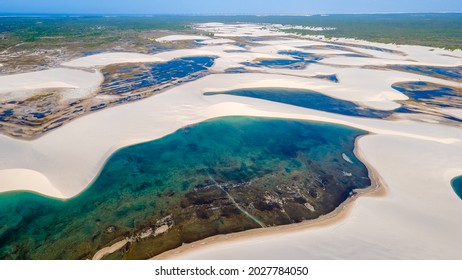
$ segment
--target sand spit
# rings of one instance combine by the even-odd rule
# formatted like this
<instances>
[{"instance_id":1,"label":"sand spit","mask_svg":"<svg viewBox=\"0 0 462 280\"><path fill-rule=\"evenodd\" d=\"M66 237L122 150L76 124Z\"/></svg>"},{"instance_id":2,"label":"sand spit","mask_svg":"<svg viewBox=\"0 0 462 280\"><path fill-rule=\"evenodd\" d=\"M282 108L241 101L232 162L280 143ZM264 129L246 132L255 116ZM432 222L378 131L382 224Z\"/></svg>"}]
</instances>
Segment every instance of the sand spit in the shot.
<instances>
[{"instance_id":1,"label":"sand spit","mask_svg":"<svg viewBox=\"0 0 462 280\"><path fill-rule=\"evenodd\" d=\"M124 239L124 240L119 241L108 247L106 247L100 250L93 256L92 260L100 260L105 256L109 254L113 253L122 248L128 243L128 239Z\"/></svg>"}]
</instances>

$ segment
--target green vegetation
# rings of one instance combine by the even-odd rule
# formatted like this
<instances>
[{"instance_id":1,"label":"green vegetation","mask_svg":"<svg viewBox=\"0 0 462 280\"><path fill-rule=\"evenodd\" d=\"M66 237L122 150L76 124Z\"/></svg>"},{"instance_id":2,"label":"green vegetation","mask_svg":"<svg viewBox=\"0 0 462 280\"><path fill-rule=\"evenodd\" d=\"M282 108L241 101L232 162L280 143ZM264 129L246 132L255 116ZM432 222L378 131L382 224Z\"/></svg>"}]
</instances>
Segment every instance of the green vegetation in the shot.
<instances>
[{"instance_id":1,"label":"green vegetation","mask_svg":"<svg viewBox=\"0 0 462 280\"><path fill-rule=\"evenodd\" d=\"M462 14L385 14L381 15L338 15L322 16L300 17L259 17L258 21L263 22L293 25L328 27L335 27L335 30L315 31L294 29L286 30L287 32L308 35L324 35L329 38L334 37L344 37L384 43L390 43L418 45L451 49L462 49Z\"/></svg>"},{"instance_id":2,"label":"green vegetation","mask_svg":"<svg viewBox=\"0 0 462 280\"><path fill-rule=\"evenodd\" d=\"M4 17L0 18L0 63L4 65L0 70L0 75L41 70L54 67L65 61L78 57L106 51L121 51L145 53L150 53L175 48L192 48L190 42L184 42L173 44L161 44L151 39L171 34L171 32L196 32L189 27L188 23L176 17L167 16L141 17L65 16L53 16Z\"/></svg>"},{"instance_id":3,"label":"green vegetation","mask_svg":"<svg viewBox=\"0 0 462 280\"><path fill-rule=\"evenodd\" d=\"M385 14L383 15L341 15L319 16L169 16L165 15L147 16L118 16L114 17L96 16L8 16L0 18L0 64L4 64L0 71L0 75L41 70L54 67L70 59L104 51L123 51L145 53L164 51L170 49L192 48L195 44L189 41L160 44L151 39L175 33L183 33L200 34L201 32L190 27L194 23L213 22L234 23L239 22L293 25L294 29L285 29L288 34L321 35L328 37L344 37L386 43L421 45L451 49L462 49L462 14ZM314 31L298 29L295 26L334 27L335 30Z\"/></svg>"},{"instance_id":4,"label":"green vegetation","mask_svg":"<svg viewBox=\"0 0 462 280\"><path fill-rule=\"evenodd\" d=\"M0 34L5 34L5 39L1 41L2 47L8 42L7 38L14 38L22 42L35 42L53 37L59 37L74 41L86 39L106 40L112 41L124 37L123 35L132 32L138 32L156 30L181 30L186 28L185 23L178 20L178 17L159 16L153 17L113 17L91 16L74 17L70 16L51 16L49 17L7 17L0 19Z\"/></svg>"},{"instance_id":5,"label":"green vegetation","mask_svg":"<svg viewBox=\"0 0 462 280\"><path fill-rule=\"evenodd\" d=\"M183 31L189 29L190 23L205 22L223 22L228 23L243 22L328 27L335 27L337 30L314 31L295 29L286 30L291 33L317 35L321 34L327 37L346 37L386 43L392 43L422 45L452 49L462 48L462 14L396 14L350 15L308 16L160 16L123 16L113 17L91 16L77 16L5 17L0 19L0 38L3 34L5 38L0 40L0 50L20 42L33 42L42 41L51 37L63 37L71 41L88 40L94 43L108 41L112 42L125 38L130 34L158 30Z\"/></svg>"}]
</instances>

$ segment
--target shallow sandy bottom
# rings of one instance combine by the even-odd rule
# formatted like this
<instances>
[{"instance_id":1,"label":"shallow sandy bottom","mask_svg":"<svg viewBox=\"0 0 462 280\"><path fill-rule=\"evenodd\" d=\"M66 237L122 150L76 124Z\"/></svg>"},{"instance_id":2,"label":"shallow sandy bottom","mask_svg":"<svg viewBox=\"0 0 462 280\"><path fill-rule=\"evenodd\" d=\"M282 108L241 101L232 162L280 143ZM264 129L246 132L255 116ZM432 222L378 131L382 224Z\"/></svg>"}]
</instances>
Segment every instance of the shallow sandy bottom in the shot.
<instances>
[{"instance_id":1,"label":"shallow sandy bottom","mask_svg":"<svg viewBox=\"0 0 462 280\"><path fill-rule=\"evenodd\" d=\"M231 115L273 117L331 122L350 126L369 131L374 135L365 136L358 142L357 151L382 179L387 195L361 197L352 203L346 218L314 227L301 227L296 231L276 233L277 229L254 231L242 238L225 237L228 241L212 242L213 246L202 246L200 242L194 245L195 249L173 256L179 258L220 258L293 259L424 258L462 258L462 220L455 213L462 211L462 203L450 186L450 179L462 173L462 129L455 127L405 120L386 121L344 116L261 100L226 95L202 96L206 91L221 91L240 88L271 87L301 88L315 90L333 97L356 102L363 106L388 110L399 107L397 100L406 100L405 96L389 87L395 82L422 80L455 86L459 83L402 72L357 68L343 68L339 66L350 61L344 57L331 57L328 65L314 64L303 70L258 69L266 73L234 74L214 74L138 102L103 110L77 119L32 141L22 141L0 135L0 191L25 189L56 197L67 198L77 195L91 183L109 156L118 149L128 145L160 138L184 126L212 118ZM270 44L272 48L261 48L249 53L227 53L226 50L237 50L233 45L206 46L196 49L163 53L148 57L132 55L130 61L165 60L194 55L214 55L219 58L211 69L222 70L256 58L276 58L282 56L273 51L285 44L293 48L300 46L301 38ZM431 63L449 66L462 63L460 59L448 59L444 50L430 50L424 47L383 45L411 54L405 57L368 50L376 58L366 63L403 64L403 60L412 59L421 64ZM96 60L84 58L64 65L89 69L128 60L116 55L101 54ZM221 30L223 38L230 34L238 27L209 24L201 28ZM308 77L321 74L338 74L339 84ZM236 35L247 32L255 36L268 36L268 30L260 32L249 24ZM314 43L306 39L307 45ZM172 252L183 251L186 247Z\"/></svg>"}]
</instances>

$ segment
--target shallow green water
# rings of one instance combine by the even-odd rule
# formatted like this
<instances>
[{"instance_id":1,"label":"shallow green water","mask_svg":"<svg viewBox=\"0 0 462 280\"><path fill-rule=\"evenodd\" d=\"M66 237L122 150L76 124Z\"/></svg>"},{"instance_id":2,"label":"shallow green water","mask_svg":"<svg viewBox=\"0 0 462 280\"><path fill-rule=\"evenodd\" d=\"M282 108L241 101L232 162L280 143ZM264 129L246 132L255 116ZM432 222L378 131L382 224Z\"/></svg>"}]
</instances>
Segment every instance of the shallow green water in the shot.
<instances>
[{"instance_id":1,"label":"shallow green water","mask_svg":"<svg viewBox=\"0 0 462 280\"><path fill-rule=\"evenodd\" d=\"M451 184L455 192L461 200L462 198L462 176L461 176L454 178L451 182Z\"/></svg>"},{"instance_id":2,"label":"shallow green water","mask_svg":"<svg viewBox=\"0 0 462 280\"><path fill-rule=\"evenodd\" d=\"M287 120L235 117L228 117L208 121L184 128L161 139L124 148L112 155L94 183L80 195L67 201L56 200L25 192L14 192L0 195L0 259L72 259L89 258L99 249L142 229L159 218L171 214L170 210L180 204L186 193L211 184L210 178L224 184L241 183L271 175L265 182L283 181L292 174L320 175L326 183L323 188L333 188L332 192L336 194L321 211L329 211L348 197L350 190L357 187L366 187L370 184L366 167L353 155L354 139L365 132L359 130L332 124ZM355 163L349 163L342 159L343 152ZM259 216L268 221L271 217ZM263 195L255 192L255 198ZM353 175L344 176L345 171ZM248 197L236 200L244 201ZM213 202L213 197L208 200Z\"/></svg>"}]
</instances>

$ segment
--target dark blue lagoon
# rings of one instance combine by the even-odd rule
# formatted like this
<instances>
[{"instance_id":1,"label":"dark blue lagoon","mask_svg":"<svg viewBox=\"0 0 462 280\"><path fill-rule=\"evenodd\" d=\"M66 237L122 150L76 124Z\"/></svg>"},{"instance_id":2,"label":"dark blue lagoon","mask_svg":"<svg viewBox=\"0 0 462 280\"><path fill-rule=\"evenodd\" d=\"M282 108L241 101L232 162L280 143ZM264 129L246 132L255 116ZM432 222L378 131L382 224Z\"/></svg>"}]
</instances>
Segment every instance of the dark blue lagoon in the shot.
<instances>
[{"instance_id":1,"label":"dark blue lagoon","mask_svg":"<svg viewBox=\"0 0 462 280\"><path fill-rule=\"evenodd\" d=\"M382 48L373 46L357 44L349 43L342 43L338 42L334 45L317 45L302 47L302 48L307 50L318 49L331 49L345 51L353 53L351 54L343 54L340 56L345 56L343 55L354 57L372 57L371 55L365 54L351 48L352 47L357 48L377 51L381 52L398 54L399 55L405 55L402 52L385 48Z\"/></svg>"},{"instance_id":2,"label":"dark blue lagoon","mask_svg":"<svg viewBox=\"0 0 462 280\"><path fill-rule=\"evenodd\" d=\"M316 78L328 80L332 82L337 83L339 82L338 78L336 74L333 74L329 75L319 75L313 76Z\"/></svg>"},{"instance_id":3,"label":"dark blue lagoon","mask_svg":"<svg viewBox=\"0 0 462 280\"><path fill-rule=\"evenodd\" d=\"M461 200L462 198L462 176L461 176L454 178L451 182L451 184L453 188L454 191Z\"/></svg>"},{"instance_id":4,"label":"dark blue lagoon","mask_svg":"<svg viewBox=\"0 0 462 280\"><path fill-rule=\"evenodd\" d=\"M241 64L246 66L255 67L282 68L285 69L304 69L308 64L315 63L323 59L324 57L310 53L298 51L281 51L277 54L287 55L292 57L292 59L264 59L252 62L242 62Z\"/></svg>"},{"instance_id":5,"label":"dark blue lagoon","mask_svg":"<svg viewBox=\"0 0 462 280\"><path fill-rule=\"evenodd\" d=\"M299 51L279 51L278 54L291 56L296 59L303 60L307 63L315 63L323 59L325 57L311 53Z\"/></svg>"},{"instance_id":6,"label":"dark blue lagoon","mask_svg":"<svg viewBox=\"0 0 462 280\"><path fill-rule=\"evenodd\" d=\"M0 122L5 122L9 125L0 125L0 130L11 136L27 138L40 135L48 131L58 127L82 115L97 111L114 106L139 100L153 95L173 86L195 80L209 74L208 70L214 63L216 57L201 56L176 59L163 63L134 63L110 65L102 69L105 78L98 93L100 95L110 95L110 98L90 97L77 100L73 99L63 100L60 96L59 89L51 89L45 94L37 95L29 99L10 102L0 102Z\"/></svg>"},{"instance_id":7,"label":"dark blue lagoon","mask_svg":"<svg viewBox=\"0 0 462 280\"><path fill-rule=\"evenodd\" d=\"M162 63L135 64L127 65L120 65L110 66L103 69L105 79L101 87L100 94L114 94L119 95L133 92L139 89L170 83L186 78L189 80L200 77L205 72L213 65L215 57L186 57Z\"/></svg>"},{"instance_id":8,"label":"dark blue lagoon","mask_svg":"<svg viewBox=\"0 0 462 280\"><path fill-rule=\"evenodd\" d=\"M295 69L303 69L306 67L307 63L302 59L262 59L264 60L260 60L252 62L242 62L241 64L245 66L254 67L263 67L274 68Z\"/></svg>"},{"instance_id":9,"label":"dark blue lagoon","mask_svg":"<svg viewBox=\"0 0 462 280\"><path fill-rule=\"evenodd\" d=\"M377 51L387 53L391 53L399 55L406 55L403 52L390 49L373 46L360 44L348 43L342 43L338 42L337 45L360 48L364 49Z\"/></svg>"},{"instance_id":10,"label":"dark blue lagoon","mask_svg":"<svg viewBox=\"0 0 462 280\"><path fill-rule=\"evenodd\" d=\"M184 243L199 240L209 236L267 226L294 223L315 218L332 211L352 194L354 189L368 187L370 183L367 169L355 156L353 152L355 139L366 132L351 128L332 124L289 120L236 117L227 117L208 121L183 128L172 134L157 140L123 148L112 155L97 178L88 189L76 197L66 201L56 200L25 192L13 192L0 194L0 259L90 259L97 250L129 237L131 241L121 249L105 257L111 259L144 259L177 247Z\"/></svg>"},{"instance_id":11,"label":"dark blue lagoon","mask_svg":"<svg viewBox=\"0 0 462 280\"><path fill-rule=\"evenodd\" d=\"M416 81L414 82L406 82L396 83L392 85L392 88L408 96L410 100L401 102L404 106L396 111L400 112L402 111L409 112L413 111L418 112L425 112L431 114L436 114L434 110L428 111L428 108L432 109L435 108L451 108L462 109L462 88L451 87L443 85L420 81ZM455 121L461 121L460 119L447 115L441 113L440 115L445 118Z\"/></svg>"},{"instance_id":12,"label":"dark blue lagoon","mask_svg":"<svg viewBox=\"0 0 462 280\"><path fill-rule=\"evenodd\" d=\"M462 82L462 66L454 67L429 66L412 65L391 65L387 67L394 70L404 71L433 77L461 82Z\"/></svg>"},{"instance_id":13,"label":"dark blue lagoon","mask_svg":"<svg viewBox=\"0 0 462 280\"><path fill-rule=\"evenodd\" d=\"M408 96L410 98L417 101L422 102L440 107L447 108L462 108L462 88L457 88L441 85L420 81L413 82L405 82L393 84L392 88L401 92Z\"/></svg>"},{"instance_id":14,"label":"dark blue lagoon","mask_svg":"<svg viewBox=\"0 0 462 280\"><path fill-rule=\"evenodd\" d=\"M209 96L223 94L255 98L288 104L327 112L351 116L367 117L372 118L385 118L391 115L393 111L384 111L365 108L361 107L355 103L330 97L314 91L300 89L278 88L255 88L251 89L242 89L220 92L208 92L203 95Z\"/></svg>"}]
</instances>

